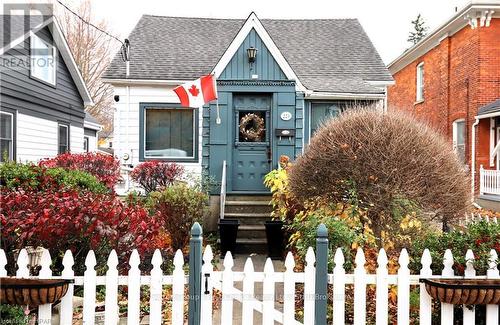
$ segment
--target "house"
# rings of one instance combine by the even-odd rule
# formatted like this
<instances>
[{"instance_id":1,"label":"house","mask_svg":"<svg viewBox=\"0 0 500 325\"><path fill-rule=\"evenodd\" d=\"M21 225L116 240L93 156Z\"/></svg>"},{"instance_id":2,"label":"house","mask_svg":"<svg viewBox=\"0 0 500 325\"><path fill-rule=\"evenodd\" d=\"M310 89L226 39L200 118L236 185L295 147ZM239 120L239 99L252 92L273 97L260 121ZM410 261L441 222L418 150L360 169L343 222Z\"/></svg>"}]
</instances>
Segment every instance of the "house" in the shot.
<instances>
[{"instance_id":1,"label":"house","mask_svg":"<svg viewBox=\"0 0 500 325\"><path fill-rule=\"evenodd\" d=\"M99 123L90 115L85 113L85 105L92 105L92 100L56 19L39 16L3 15L0 22L5 29L0 55L2 62L0 70L0 90L1 144L2 160L13 160L21 162L35 161L66 152L75 152L92 151L96 147L97 133L100 129Z\"/></svg>"},{"instance_id":2,"label":"house","mask_svg":"<svg viewBox=\"0 0 500 325\"><path fill-rule=\"evenodd\" d=\"M181 163L190 172L200 175L207 175L222 186L213 189L211 199L214 207L227 195L240 194L242 199L269 193L263 184L263 178L272 168L277 168L280 157L284 155L293 159L301 154L317 127L326 116L334 116L356 104L377 104L382 110L386 99L386 87L394 81L357 19L284 20L266 19L261 20L252 12L246 20L167 17L144 15L129 36L130 46L130 62L124 62L121 55L117 55L104 75L104 81L113 84L116 104L113 147L122 164L134 166L144 161L155 160ZM217 78L218 102L195 109L181 108L173 89L181 84L211 73ZM216 207L213 215L219 215ZM219 213L224 214L224 206Z\"/></svg>"},{"instance_id":3,"label":"house","mask_svg":"<svg viewBox=\"0 0 500 325\"><path fill-rule=\"evenodd\" d=\"M427 122L447 138L460 159L470 171L473 194L489 201L497 201L500 197L500 182L496 181L500 175L499 167L500 111L498 102L500 95L500 2L492 0L486 1L472 1L416 44L390 63L388 67L395 80L395 85L388 88L388 109L406 111ZM490 203L482 199L482 204L492 207Z\"/></svg>"}]
</instances>

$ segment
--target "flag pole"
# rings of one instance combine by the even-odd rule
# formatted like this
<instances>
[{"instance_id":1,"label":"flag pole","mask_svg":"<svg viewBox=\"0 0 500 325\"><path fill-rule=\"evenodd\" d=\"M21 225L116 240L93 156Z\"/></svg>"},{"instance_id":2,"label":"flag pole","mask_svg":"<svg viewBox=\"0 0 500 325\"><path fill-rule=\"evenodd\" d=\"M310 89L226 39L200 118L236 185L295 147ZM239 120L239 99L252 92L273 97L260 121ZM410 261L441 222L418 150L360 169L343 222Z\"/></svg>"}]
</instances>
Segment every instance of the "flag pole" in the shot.
<instances>
[{"instance_id":1,"label":"flag pole","mask_svg":"<svg viewBox=\"0 0 500 325\"><path fill-rule=\"evenodd\" d=\"M219 125L221 124L220 112L218 99L217 82L215 78L215 74L213 73L212 72L212 76L214 76L214 85L216 96L217 96L216 101L216 113L217 115L216 120L216 124Z\"/></svg>"}]
</instances>

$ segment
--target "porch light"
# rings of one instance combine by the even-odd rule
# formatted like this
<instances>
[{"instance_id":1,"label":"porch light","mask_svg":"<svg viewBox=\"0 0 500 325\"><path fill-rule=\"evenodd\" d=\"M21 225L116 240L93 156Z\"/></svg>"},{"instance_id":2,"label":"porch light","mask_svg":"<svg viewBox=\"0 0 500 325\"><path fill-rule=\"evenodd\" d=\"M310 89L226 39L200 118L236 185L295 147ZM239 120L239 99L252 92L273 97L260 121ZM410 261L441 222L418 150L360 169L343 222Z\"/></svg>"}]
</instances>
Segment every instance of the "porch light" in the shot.
<instances>
[{"instance_id":1,"label":"porch light","mask_svg":"<svg viewBox=\"0 0 500 325\"><path fill-rule=\"evenodd\" d=\"M257 49L255 47L251 47L247 49L247 53L249 62L251 63L255 62L257 53Z\"/></svg>"}]
</instances>

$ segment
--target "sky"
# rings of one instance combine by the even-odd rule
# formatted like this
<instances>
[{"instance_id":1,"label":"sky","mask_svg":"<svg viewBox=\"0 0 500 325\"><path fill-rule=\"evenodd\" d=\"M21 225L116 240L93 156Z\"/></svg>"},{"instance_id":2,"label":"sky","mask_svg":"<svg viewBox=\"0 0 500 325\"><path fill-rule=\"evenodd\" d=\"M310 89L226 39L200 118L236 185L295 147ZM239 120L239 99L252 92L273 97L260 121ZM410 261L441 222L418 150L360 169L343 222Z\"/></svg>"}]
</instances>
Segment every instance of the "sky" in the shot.
<instances>
[{"instance_id":1,"label":"sky","mask_svg":"<svg viewBox=\"0 0 500 325\"><path fill-rule=\"evenodd\" d=\"M407 41L408 34L412 27L411 22L420 12L431 30L437 27L454 14L456 7L460 8L470 1L464 0L318 0L289 0L285 1L279 0L161 0L91 0L96 19L106 19L110 31L121 38L125 38L130 32L143 14L170 16L224 18L246 18L253 10L259 18L292 18L296 19L305 18L355 18L359 20L384 61L387 65L411 45ZM73 7L79 0L60 0Z\"/></svg>"}]
</instances>

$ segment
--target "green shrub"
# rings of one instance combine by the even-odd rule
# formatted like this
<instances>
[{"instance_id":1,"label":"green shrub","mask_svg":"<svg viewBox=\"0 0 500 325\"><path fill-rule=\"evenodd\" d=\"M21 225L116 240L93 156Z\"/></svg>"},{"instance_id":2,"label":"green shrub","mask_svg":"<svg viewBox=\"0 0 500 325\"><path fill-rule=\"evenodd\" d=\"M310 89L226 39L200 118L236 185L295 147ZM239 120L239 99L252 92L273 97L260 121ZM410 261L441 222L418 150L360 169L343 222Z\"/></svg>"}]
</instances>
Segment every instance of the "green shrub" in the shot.
<instances>
[{"instance_id":1,"label":"green shrub","mask_svg":"<svg viewBox=\"0 0 500 325\"><path fill-rule=\"evenodd\" d=\"M95 177L88 173L77 170L69 170L61 168L46 168L31 164L26 164L11 162L0 165L0 185L12 189L19 188L37 190L41 190L46 189L55 185L73 189L84 190L96 193L106 193L110 191Z\"/></svg>"},{"instance_id":2,"label":"green shrub","mask_svg":"<svg viewBox=\"0 0 500 325\"><path fill-rule=\"evenodd\" d=\"M60 184L68 188L83 189L96 193L106 193L110 190L94 176L86 172L78 170L68 170L61 168L53 168L49 169L48 168L46 173Z\"/></svg>"},{"instance_id":3,"label":"green shrub","mask_svg":"<svg viewBox=\"0 0 500 325\"><path fill-rule=\"evenodd\" d=\"M432 269L435 274L440 274L443 268L443 257L446 249L451 249L454 259L454 269L458 274L463 275L466 265L465 255L469 248L474 252L474 267L478 274L485 274L489 267L490 252L493 248L500 257L500 224L481 221L470 224L466 227L457 228L448 233L438 232L433 232L422 238L415 238L411 247L410 245L411 259L410 267L414 272L418 272L421 267L420 260L423 252L425 248L429 249L432 259Z\"/></svg>"},{"instance_id":4,"label":"green shrub","mask_svg":"<svg viewBox=\"0 0 500 325\"><path fill-rule=\"evenodd\" d=\"M27 316L25 315L23 310L22 307L18 306L14 306L5 304L0 304L0 322L2 325L5 321L5 324L28 324Z\"/></svg>"},{"instance_id":5,"label":"green shrub","mask_svg":"<svg viewBox=\"0 0 500 325\"><path fill-rule=\"evenodd\" d=\"M159 192L151 192L147 200L147 206L150 210L150 212L158 214L159 220L167 231L171 238L173 250L182 249L187 245L189 239L189 234L192 224L196 221L201 221L203 216L207 210L208 199L208 195L197 187L191 187L183 183L177 183Z\"/></svg>"},{"instance_id":6,"label":"green shrub","mask_svg":"<svg viewBox=\"0 0 500 325\"><path fill-rule=\"evenodd\" d=\"M290 245L294 245L298 255L304 258L307 252L308 247L315 247L316 243L317 228L320 223L324 223L328 230L328 236L331 258L329 258L329 269L333 270L333 256L337 248L341 248L345 258L345 262L344 266L346 270L351 270L353 265L355 251L351 248L365 245L362 229L358 226L354 226L346 220L339 217L326 214L320 211L317 211L305 218L298 217L294 219L290 227L294 232L290 239Z\"/></svg>"}]
</instances>

